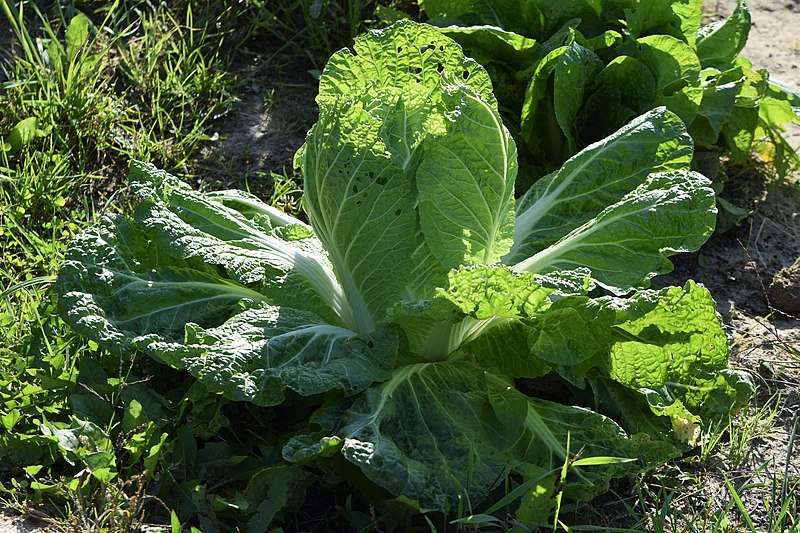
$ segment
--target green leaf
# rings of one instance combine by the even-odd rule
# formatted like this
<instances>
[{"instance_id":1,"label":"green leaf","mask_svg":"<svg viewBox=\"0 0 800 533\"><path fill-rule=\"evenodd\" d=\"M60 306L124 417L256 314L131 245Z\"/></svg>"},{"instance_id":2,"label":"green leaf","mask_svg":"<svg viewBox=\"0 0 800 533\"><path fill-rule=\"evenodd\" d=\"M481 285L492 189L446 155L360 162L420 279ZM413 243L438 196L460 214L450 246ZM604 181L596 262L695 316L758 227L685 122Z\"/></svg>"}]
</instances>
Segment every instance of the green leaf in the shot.
<instances>
[{"instance_id":1,"label":"green leaf","mask_svg":"<svg viewBox=\"0 0 800 533\"><path fill-rule=\"evenodd\" d=\"M486 330L499 327L510 319L530 316L548 307L550 303L547 296L554 291L540 286L532 275L515 273L504 266L482 267L465 267L449 272L447 288L437 290L436 296L431 301L401 302L389 314L390 321L400 327L405 334L411 352L428 361L441 361L463 347L481 357L494 358L498 353L502 359L513 350L503 351L507 346L498 350L488 348L485 343L494 343L497 332L489 339L484 334ZM480 348L468 344L477 337L483 344ZM520 338L524 344L524 336Z\"/></svg>"},{"instance_id":2,"label":"green leaf","mask_svg":"<svg viewBox=\"0 0 800 533\"><path fill-rule=\"evenodd\" d=\"M698 111L703 95L701 83L701 65L693 48L684 42L668 35L655 35L636 39L637 49L635 56L650 69L656 82L656 96L652 106L665 106L680 117L687 124L691 123Z\"/></svg>"},{"instance_id":3,"label":"green leaf","mask_svg":"<svg viewBox=\"0 0 800 533\"><path fill-rule=\"evenodd\" d=\"M558 46L546 54L541 60L536 63L526 90L520 113L520 133L527 150L538 160L556 167L569 156L565 152L565 142L555 112L554 97L552 93L550 80L562 55L566 53L568 46Z\"/></svg>"},{"instance_id":4,"label":"green leaf","mask_svg":"<svg viewBox=\"0 0 800 533\"><path fill-rule=\"evenodd\" d=\"M176 178L150 165L135 161L131 163L130 186L139 195L147 200L136 207L135 218L151 240L160 247L163 253L178 261L187 261L210 270L214 264L224 268L227 277L244 286L253 287L272 303L278 305L300 306L335 323L349 318L345 296L318 241L305 224L270 207L251 196L228 191L206 194L196 192Z\"/></svg>"},{"instance_id":5,"label":"green leaf","mask_svg":"<svg viewBox=\"0 0 800 533\"><path fill-rule=\"evenodd\" d=\"M13 409L0 416L0 421L2 421L3 427L9 432L11 432L16 424L23 418L21 412L17 409Z\"/></svg>"},{"instance_id":6,"label":"green leaf","mask_svg":"<svg viewBox=\"0 0 800 533\"><path fill-rule=\"evenodd\" d=\"M419 503L422 509L453 510L461 497L477 503L500 482L508 463L505 449L519 437L520 427L506 427L497 418L487 395L484 374L477 366L462 361L457 363L440 363L413 365L398 369L392 378L377 388L368 390L351 408L339 433L344 439L342 453L347 460L357 465L368 478L391 492ZM521 415L524 419L526 406L523 401Z\"/></svg>"},{"instance_id":7,"label":"green leaf","mask_svg":"<svg viewBox=\"0 0 800 533\"><path fill-rule=\"evenodd\" d=\"M422 0L418 3L430 19L429 23L444 26L443 22L451 23L456 22L463 26L493 26L509 32L540 38L548 19L543 19L538 6L539 2L532 0L517 0L497 3L490 0Z\"/></svg>"},{"instance_id":8,"label":"green leaf","mask_svg":"<svg viewBox=\"0 0 800 533\"><path fill-rule=\"evenodd\" d=\"M437 290L437 299L445 299L450 302L462 313L480 320L496 318L518 318L531 316L550 306L547 296L554 291L540 286L535 277L526 273L517 273L506 267L481 267L462 268L449 272L447 288Z\"/></svg>"},{"instance_id":9,"label":"green leaf","mask_svg":"<svg viewBox=\"0 0 800 533\"><path fill-rule=\"evenodd\" d=\"M639 2L635 9L626 10L626 19L631 32L637 38L649 35L660 34L669 35L684 41L691 46L695 45L697 34L701 24L702 6L702 0L651 0Z\"/></svg>"},{"instance_id":10,"label":"green leaf","mask_svg":"<svg viewBox=\"0 0 800 533\"><path fill-rule=\"evenodd\" d=\"M100 480L106 482L114 477L115 463L114 447L108 435L98 426L91 422L72 417L70 426L66 428L61 428L47 422L41 424L41 430L44 435L55 437L64 457L71 461L79 461L93 473Z\"/></svg>"},{"instance_id":11,"label":"green leaf","mask_svg":"<svg viewBox=\"0 0 800 533\"><path fill-rule=\"evenodd\" d=\"M709 69L703 72L703 98L698 113L689 129L696 143L701 144L711 145L716 143L723 126L727 121L736 102L736 98L746 82L746 77L741 66L724 72Z\"/></svg>"},{"instance_id":12,"label":"green leaf","mask_svg":"<svg viewBox=\"0 0 800 533\"><path fill-rule=\"evenodd\" d=\"M579 137L585 142L597 141L611 134L632 119L651 109L655 99L656 83L650 71L642 62L631 56L618 56L610 61L597 75L595 81L597 89L588 96L578 119Z\"/></svg>"},{"instance_id":13,"label":"green leaf","mask_svg":"<svg viewBox=\"0 0 800 533\"><path fill-rule=\"evenodd\" d=\"M739 0L731 16L726 19L712 23L701 28L698 33L697 42L697 54L703 67L712 67L722 70L727 70L744 47L747 41L751 24L751 16L745 0Z\"/></svg>"},{"instance_id":14,"label":"green leaf","mask_svg":"<svg viewBox=\"0 0 800 533\"><path fill-rule=\"evenodd\" d=\"M338 389L347 395L358 393L375 381L380 381L389 377L397 349L395 336L389 331L379 331L370 336L360 336L349 330L328 324L312 314L288 308L266 306L242 312L216 328L188 327L185 346L178 345L146 344L148 349L157 353L164 350L181 354L180 363L210 390L224 393L230 399L251 401L259 405L276 405L282 403L284 389L288 387L302 395L308 396Z\"/></svg>"},{"instance_id":15,"label":"green leaf","mask_svg":"<svg viewBox=\"0 0 800 533\"><path fill-rule=\"evenodd\" d=\"M107 218L72 241L58 279L60 313L78 331L117 353L139 348L160 361L189 371L210 389L235 399L248 399L260 404L281 403L286 386L306 396L338 388L347 394L358 392L377 380L388 378L397 349L395 337L384 331L366 337L302 309L269 305L269 295L283 291L276 299L302 306L313 302L305 299L310 279L301 268L296 285L281 271L302 262L309 273L322 273L318 286L336 279L324 274L324 253L294 241L286 241L253 227L254 223L214 202L207 202L178 182L171 182L168 204L144 203L136 208L140 224L118 217ZM227 267L227 278L216 265ZM137 182L142 193L146 183Z\"/></svg>"},{"instance_id":16,"label":"green leaf","mask_svg":"<svg viewBox=\"0 0 800 533\"><path fill-rule=\"evenodd\" d=\"M465 55L474 59L487 68L493 80L495 80L494 69L501 69L504 73L507 69L513 71L526 69L533 63L539 51L539 45L537 41L511 31L504 30L499 27L490 25L478 26L445 26L439 28L441 32L458 42L463 47Z\"/></svg>"},{"instance_id":17,"label":"green leaf","mask_svg":"<svg viewBox=\"0 0 800 533\"><path fill-rule=\"evenodd\" d=\"M38 119L34 117L30 117L20 121L12 128L5 141L10 148L6 150L13 154L30 144L38 135Z\"/></svg>"},{"instance_id":18,"label":"green leaf","mask_svg":"<svg viewBox=\"0 0 800 533\"><path fill-rule=\"evenodd\" d=\"M556 119L567 140L570 153L575 153L580 148L576 133L576 117L584 102L585 94L589 86L594 82L597 75L603 68L603 62L590 50L576 43L572 43L560 56L554 70L553 88Z\"/></svg>"},{"instance_id":19,"label":"green leaf","mask_svg":"<svg viewBox=\"0 0 800 533\"><path fill-rule=\"evenodd\" d=\"M627 319L616 326L620 339L612 345L609 363L609 375L617 381L633 388L659 389L668 383L685 383L689 380L700 380L724 368L727 363L727 338L719 323L714 302L706 289L689 282L685 288L673 287L661 290L658 294L643 293L635 296L632 301L638 302L640 307L627 309Z\"/></svg>"},{"instance_id":20,"label":"green leaf","mask_svg":"<svg viewBox=\"0 0 800 533\"><path fill-rule=\"evenodd\" d=\"M91 23L87 16L79 12L71 19L66 31L65 37L67 57L68 61L73 61L81 49L86 44L89 33L89 27Z\"/></svg>"},{"instance_id":21,"label":"green leaf","mask_svg":"<svg viewBox=\"0 0 800 533\"><path fill-rule=\"evenodd\" d=\"M536 183L518 203L514 247L504 261L514 265L514 270L538 273L588 266L597 282L612 290L625 291L646 281L655 274L669 271L672 267L665 257L677 251L698 249L714 228L714 193L703 176L683 170L691 159L692 145L680 119L660 108L638 118L612 136L587 148L572 158L558 171Z\"/></svg>"},{"instance_id":22,"label":"green leaf","mask_svg":"<svg viewBox=\"0 0 800 533\"><path fill-rule=\"evenodd\" d=\"M571 296L557 300L538 317L530 322L527 332L530 354L553 365L572 366L606 351L611 341L611 326L614 320L614 312L585 297L579 296Z\"/></svg>"}]
</instances>

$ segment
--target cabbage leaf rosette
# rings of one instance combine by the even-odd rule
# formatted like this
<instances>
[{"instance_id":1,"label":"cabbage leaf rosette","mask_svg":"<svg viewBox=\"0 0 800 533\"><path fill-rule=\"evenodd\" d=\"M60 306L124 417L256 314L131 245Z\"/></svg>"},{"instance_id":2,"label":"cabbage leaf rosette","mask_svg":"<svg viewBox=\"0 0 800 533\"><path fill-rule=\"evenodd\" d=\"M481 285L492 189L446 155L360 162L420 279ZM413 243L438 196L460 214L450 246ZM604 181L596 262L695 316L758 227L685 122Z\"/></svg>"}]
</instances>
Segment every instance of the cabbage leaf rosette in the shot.
<instances>
[{"instance_id":1,"label":"cabbage leaf rosette","mask_svg":"<svg viewBox=\"0 0 800 533\"><path fill-rule=\"evenodd\" d=\"M57 284L61 315L76 330L116 353L139 351L194 376L204 386L231 399L276 407L290 394L319 399L306 431L285 436L282 460L301 465L354 464L367 479L418 510L454 511L465 502L478 506L505 480L553 487L557 476L567 498L588 499L606 490L612 478L658 465L693 445L712 422L721 420L748 398L753 386L747 375L727 368L727 341L708 290L694 283L657 290L647 288L651 277L671 270L670 254L698 249L714 229L714 194L706 178L689 170L693 145L679 116L659 107L575 155L516 200L517 155L514 140L502 124L488 73L437 29L407 21L358 37L352 49L334 53L320 79L319 118L294 159L304 178L306 224L241 191L200 192L148 164L133 162L129 182L141 201L131 217L106 216L70 244ZM561 478L561 466L581 448L581 456L625 458L601 466L578 462Z\"/></svg>"}]
</instances>

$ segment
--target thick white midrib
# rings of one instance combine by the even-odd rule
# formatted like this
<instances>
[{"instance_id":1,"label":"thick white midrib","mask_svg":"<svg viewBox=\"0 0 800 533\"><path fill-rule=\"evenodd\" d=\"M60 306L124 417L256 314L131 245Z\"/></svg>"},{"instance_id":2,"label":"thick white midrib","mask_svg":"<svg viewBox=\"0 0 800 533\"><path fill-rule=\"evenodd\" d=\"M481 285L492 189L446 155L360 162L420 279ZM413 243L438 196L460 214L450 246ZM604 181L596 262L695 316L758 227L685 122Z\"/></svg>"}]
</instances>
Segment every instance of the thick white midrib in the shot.
<instances>
[{"instance_id":1,"label":"thick white midrib","mask_svg":"<svg viewBox=\"0 0 800 533\"><path fill-rule=\"evenodd\" d=\"M343 302L347 311L342 311L340 315L347 326L357 332L364 334L371 334L375 329L375 323L373 318L367 307L364 297L353 276L351 271L347 266L343 258L336 247L331 246L330 254L333 265L342 265L338 272L338 280L341 285Z\"/></svg>"},{"instance_id":2,"label":"thick white midrib","mask_svg":"<svg viewBox=\"0 0 800 533\"><path fill-rule=\"evenodd\" d=\"M280 365L284 367L289 366L301 357L305 351L310 346L320 337L327 337L330 339L325 342L326 346L326 353L322 364L328 363L335 342L340 339L348 338L354 336L354 332L347 329L329 325L313 324L275 336L271 340L279 340L297 338L307 335L312 337L297 351L295 355Z\"/></svg>"},{"instance_id":3,"label":"thick white midrib","mask_svg":"<svg viewBox=\"0 0 800 533\"><path fill-rule=\"evenodd\" d=\"M608 216L603 220L597 223L597 218L591 220L574 230L563 239L542 251L512 266L511 269L518 272L540 273L545 268L557 259L572 250L580 246L580 242L615 221L628 219L658 205L659 201L646 204L641 208L634 211L628 211L616 216Z\"/></svg>"},{"instance_id":4,"label":"thick white midrib","mask_svg":"<svg viewBox=\"0 0 800 533\"><path fill-rule=\"evenodd\" d=\"M296 248L277 238L261 234L252 236L254 241L262 245L262 252L272 253L270 260L279 265L295 270L308 280L315 288L324 301L348 324L348 310L347 299L333 271L314 256Z\"/></svg>"},{"instance_id":5,"label":"thick white midrib","mask_svg":"<svg viewBox=\"0 0 800 533\"><path fill-rule=\"evenodd\" d=\"M349 432L355 434L368 425L375 424L385 408L386 403L392 396L397 388L406 382L416 373L420 373L429 365L434 363L418 363L409 365L397 369L389 381L385 382L382 387L381 395L379 404L369 417L367 422L359 426L357 430Z\"/></svg>"},{"instance_id":6,"label":"thick white midrib","mask_svg":"<svg viewBox=\"0 0 800 533\"><path fill-rule=\"evenodd\" d=\"M135 290L139 286L150 291L155 287L164 287L172 290L177 287L194 288L214 291L216 294L186 301L180 301L171 305L158 307L149 312L130 317L116 322L121 323L127 323L166 311L190 305L194 306L199 303L222 299L248 299L265 303L268 299L263 295L238 284L222 281L218 283L191 281L151 281L120 273L116 277L127 278L132 280L114 291L114 295L129 288Z\"/></svg>"},{"instance_id":7,"label":"thick white midrib","mask_svg":"<svg viewBox=\"0 0 800 533\"><path fill-rule=\"evenodd\" d=\"M467 97L477 102L481 105L491 118L495 126L494 131L498 133L503 156L502 175L502 181L505 187L508 183L508 146L507 139L505 135L505 127L498 121L498 117L483 99L477 97L464 91ZM491 222L490 229L484 253L483 263L493 262L492 251L494 248L498 230L505 216L506 211L504 202L504 206L491 216ZM512 201L513 195L510 191L506 195L504 189L504 196L508 202Z\"/></svg>"}]
</instances>

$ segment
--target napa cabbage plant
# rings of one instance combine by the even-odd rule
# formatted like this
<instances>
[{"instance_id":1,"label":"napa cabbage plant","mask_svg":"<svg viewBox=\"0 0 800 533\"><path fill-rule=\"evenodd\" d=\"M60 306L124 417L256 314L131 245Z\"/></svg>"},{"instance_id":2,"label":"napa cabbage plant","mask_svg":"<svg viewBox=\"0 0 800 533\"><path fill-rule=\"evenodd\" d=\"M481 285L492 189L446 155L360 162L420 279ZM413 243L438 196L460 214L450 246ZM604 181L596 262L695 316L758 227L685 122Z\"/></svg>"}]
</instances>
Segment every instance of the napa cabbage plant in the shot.
<instances>
[{"instance_id":1,"label":"napa cabbage plant","mask_svg":"<svg viewBox=\"0 0 800 533\"><path fill-rule=\"evenodd\" d=\"M656 290L646 288L649 279L672 268L667 256L698 248L714 228L714 195L706 178L688 169L693 145L679 117L661 107L637 118L609 137L586 148L515 201L516 145L501 121L488 73L453 41L429 26L403 22L358 38L352 49L334 53L320 79L319 117L295 159L304 179L305 223L241 191L199 192L153 165L133 162L129 185L141 200L131 217L107 216L72 241L57 281L61 316L76 330L117 354L139 351L194 376L204 386L231 399L272 407L298 395L316 399L318 407L305 429L283 436L283 461L309 466L341 457L367 480L417 509L446 511L478 504L506 479L553 487L559 467L582 446L584 456L611 456L636 460L602 466L575 466L561 482L568 497L586 499L604 491L613 477L658 465L695 443L711 422L725 418L753 389L748 376L727 368L727 342L708 291L695 283Z\"/></svg>"}]
</instances>

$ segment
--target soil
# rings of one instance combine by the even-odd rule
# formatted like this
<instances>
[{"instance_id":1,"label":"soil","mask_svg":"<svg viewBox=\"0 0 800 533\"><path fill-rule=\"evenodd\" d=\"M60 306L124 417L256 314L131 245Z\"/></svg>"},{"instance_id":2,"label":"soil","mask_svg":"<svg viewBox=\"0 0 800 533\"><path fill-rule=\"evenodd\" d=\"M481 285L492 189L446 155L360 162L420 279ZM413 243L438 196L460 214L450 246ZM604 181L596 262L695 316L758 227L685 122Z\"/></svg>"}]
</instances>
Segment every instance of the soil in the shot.
<instances>
[{"instance_id":1,"label":"soil","mask_svg":"<svg viewBox=\"0 0 800 533\"><path fill-rule=\"evenodd\" d=\"M726 450L732 448L721 444L719 461L701 465L691 474L700 490L685 498L677 498L672 504L689 522L699 520L698 508L709 514L720 504L730 501L724 480L731 480L738 489L750 482L764 482L768 486L740 491L757 531L767 530L766 506L773 477L781 482L786 471L792 484L800 481L800 451L788 451L792 426L800 407L800 228L800 175L764 184L764 178L752 171L735 172L726 188L729 199L753 212L729 232L714 236L699 253L674 257L675 272L656 281L659 285L681 284L687 279L696 279L708 287L716 300L733 345L732 365L752 371L760 388L750 413L772 401L775 408L774 428L747 445L742 463L730 469ZM209 177L223 187L249 187L252 192L269 198L272 171L291 173L291 159L315 117L314 95L315 82L303 65L289 75L251 87L229 113L215 122L218 139L207 147L204 156ZM773 77L796 89L800 88L800 0L748 0L753 22L750 37L742 55L751 59L756 68L767 68ZM0 533L48 530L39 524L0 514ZM704 3L710 20L732 13L736 0L718 0ZM800 146L800 127L788 132L794 146ZM673 524L664 531L681 530L683 525ZM731 512L733 526L742 520Z\"/></svg>"}]
</instances>

